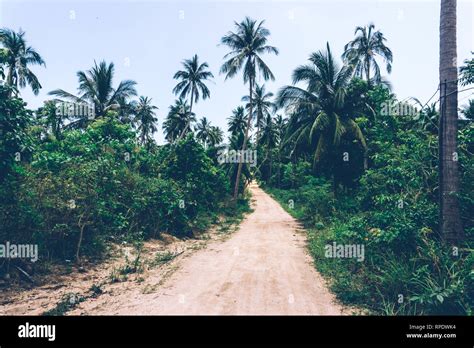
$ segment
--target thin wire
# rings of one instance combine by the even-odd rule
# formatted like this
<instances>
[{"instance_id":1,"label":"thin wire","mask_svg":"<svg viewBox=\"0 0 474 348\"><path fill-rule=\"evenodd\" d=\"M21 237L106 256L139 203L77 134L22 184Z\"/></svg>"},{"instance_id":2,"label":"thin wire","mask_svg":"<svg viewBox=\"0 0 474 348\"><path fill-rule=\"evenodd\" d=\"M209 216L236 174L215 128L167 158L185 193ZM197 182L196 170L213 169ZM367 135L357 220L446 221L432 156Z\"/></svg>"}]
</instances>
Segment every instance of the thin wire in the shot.
<instances>
[{"instance_id":1,"label":"thin wire","mask_svg":"<svg viewBox=\"0 0 474 348\"><path fill-rule=\"evenodd\" d=\"M440 85L438 85L438 87L436 91L434 93L429 99L422 107L421 109L423 110L425 107L433 98L438 92L439 90L440 92Z\"/></svg>"},{"instance_id":2,"label":"thin wire","mask_svg":"<svg viewBox=\"0 0 474 348\"><path fill-rule=\"evenodd\" d=\"M474 87L472 87L462 90L456 90L450 93L445 96L446 97L452 94L459 93L473 89L474 89Z\"/></svg>"}]
</instances>

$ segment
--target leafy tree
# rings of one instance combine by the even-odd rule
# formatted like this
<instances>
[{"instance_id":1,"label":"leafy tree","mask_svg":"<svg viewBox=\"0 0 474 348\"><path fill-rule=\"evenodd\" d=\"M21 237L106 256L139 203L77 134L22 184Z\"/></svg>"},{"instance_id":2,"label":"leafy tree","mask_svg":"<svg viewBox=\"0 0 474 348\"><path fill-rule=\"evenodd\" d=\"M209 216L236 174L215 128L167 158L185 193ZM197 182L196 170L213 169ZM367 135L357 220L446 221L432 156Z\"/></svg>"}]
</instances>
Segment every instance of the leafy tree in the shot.
<instances>
[{"instance_id":1,"label":"leafy tree","mask_svg":"<svg viewBox=\"0 0 474 348\"><path fill-rule=\"evenodd\" d=\"M273 93L265 91L265 85L260 86L256 84L253 97L253 103L252 107L256 121L257 128L256 143L259 144L260 129L265 121L272 115L276 108L275 104L271 100L273 97ZM241 101L247 102L246 108L250 111L250 96L244 96Z\"/></svg>"},{"instance_id":2,"label":"leafy tree","mask_svg":"<svg viewBox=\"0 0 474 348\"><path fill-rule=\"evenodd\" d=\"M258 23L247 16L243 21L239 23L235 22L236 32L230 32L221 39L221 44L226 45L231 51L224 56L225 61L221 68L220 72L226 74L226 79L234 77L243 67L243 77L244 83L249 83L249 115L242 145L242 151L246 150L253 113L253 92L258 70L265 80L274 80L274 76L270 69L262 59L260 54L267 53L273 53L277 55L279 52L277 48L267 44L268 38L270 31L263 26L264 20ZM239 163L234 186L234 200L236 200L239 192L239 184L242 167L242 163Z\"/></svg>"},{"instance_id":3,"label":"leafy tree","mask_svg":"<svg viewBox=\"0 0 474 348\"><path fill-rule=\"evenodd\" d=\"M310 64L298 67L293 73L293 83L306 82L306 89L296 86L285 86L279 92L277 98L278 107L284 107L291 116L288 124L286 142L294 143L294 149L299 145L312 148L314 165L318 164L323 155L335 154L342 136L347 134L357 141L366 149L365 139L359 126L346 110L345 106L346 96L351 80L352 71L351 67L345 66L339 67L332 56L329 44L327 44L327 50L314 53L309 58Z\"/></svg>"},{"instance_id":4,"label":"leafy tree","mask_svg":"<svg viewBox=\"0 0 474 348\"><path fill-rule=\"evenodd\" d=\"M155 114L155 112L158 108L152 104L152 99L141 95L135 108L135 115L134 122L136 126L139 133L139 138L142 145L146 145L148 147L153 141L153 135L157 130L156 124L158 120Z\"/></svg>"},{"instance_id":5,"label":"leafy tree","mask_svg":"<svg viewBox=\"0 0 474 348\"><path fill-rule=\"evenodd\" d=\"M248 115L245 114L245 110L243 106L239 106L232 111L232 115L228 119L228 130L231 134L232 136L240 134L244 134L247 126L248 119Z\"/></svg>"},{"instance_id":6,"label":"leafy tree","mask_svg":"<svg viewBox=\"0 0 474 348\"><path fill-rule=\"evenodd\" d=\"M197 124L195 128L196 134L196 138L201 141L206 147L209 140L209 139L211 128L210 122L208 121L206 117L203 117Z\"/></svg>"},{"instance_id":7,"label":"leafy tree","mask_svg":"<svg viewBox=\"0 0 474 348\"><path fill-rule=\"evenodd\" d=\"M190 111L190 107L183 98L176 100L174 105L170 106L168 114L163 124L163 128L165 133L165 138L168 142L172 143L176 141L183 133L186 135L191 131L186 125L191 124L196 121L195 114Z\"/></svg>"},{"instance_id":8,"label":"leafy tree","mask_svg":"<svg viewBox=\"0 0 474 348\"><path fill-rule=\"evenodd\" d=\"M206 149L207 146L214 147L220 144L223 140L223 136L224 136L223 132L220 128L216 126L212 126L210 122L209 122L205 116L200 121L195 128L196 134L196 138L203 144Z\"/></svg>"},{"instance_id":9,"label":"leafy tree","mask_svg":"<svg viewBox=\"0 0 474 348\"><path fill-rule=\"evenodd\" d=\"M30 70L29 66L36 65L45 66L45 62L39 53L33 48L27 45L25 38L25 32L21 30L17 32L7 28L0 29L0 44L3 46L2 51L2 59L7 69L6 84L10 86L25 88L26 84L30 86L36 96L41 88L41 84L35 74Z\"/></svg>"},{"instance_id":10,"label":"leafy tree","mask_svg":"<svg viewBox=\"0 0 474 348\"><path fill-rule=\"evenodd\" d=\"M37 112L37 116L40 120L57 140L61 139L61 132L64 128L67 117L57 112L56 102L50 100L49 101L45 101L43 107L39 108Z\"/></svg>"},{"instance_id":11,"label":"leafy tree","mask_svg":"<svg viewBox=\"0 0 474 348\"><path fill-rule=\"evenodd\" d=\"M474 121L474 99L472 99L468 101L468 105L464 107L462 111L461 111L466 118L472 121Z\"/></svg>"},{"instance_id":12,"label":"leafy tree","mask_svg":"<svg viewBox=\"0 0 474 348\"><path fill-rule=\"evenodd\" d=\"M109 110L117 110L122 102L137 94L135 87L136 82L131 80L125 80L120 82L117 88L113 88L113 80L115 68L113 63L107 64L104 60L98 64L94 61L94 67L86 72L80 70L77 74L79 82L79 96L74 95L61 89L52 90L49 94L69 101L75 103L80 104L91 103L94 107L95 118L104 117ZM84 128L86 124L90 121L87 115L80 115L72 126L79 128Z\"/></svg>"},{"instance_id":13,"label":"leafy tree","mask_svg":"<svg viewBox=\"0 0 474 348\"><path fill-rule=\"evenodd\" d=\"M347 64L353 65L356 76L363 78L370 84L372 80L379 84L382 80L380 72L380 68L376 60L376 56L382 57L386 65L387 72L391 73L391 64L393 60L392 52L385 44L386 39L382 33L378 30L374 31L375 27L372 23L367 26L363 27L358 26L355 31L356 38L345 45L344 49L343 58ZM374 74L372 78L371 76L372 70Z\"/></svg>"},{"instance_id":14,"label":"leafy tree","mask_svg":"<svg viewBox=\"0 0 474 348\"><path fill-rule=\"evenodd\" d=\"M136 100L131 100L128 98L121 96L123 97L118 98L117 101L118 106L117 115L117 119L124 124L132 125L136 116L137 102Z\"/></svg>"},{"instance_id":15,"label":"leafy tree","mask_svg":"<svg viewBox=\"0 0 474 348\"><path fill-rule=\"evenodd\" d=\"M199 102L200 92L204 100L210 97L210 91L204 82L214 77L210 71L206 70L209 66L206 62L199 64L199 60L197 55L194 55L191 59L187 59L182 63L185 70L179 70L174 76L173 78L181 81L174 87L173 92L181 99L185 99L189 94L190 102L189 110L192 114L193 102ZM187 124L179 138L182 138L186 133L191 124Z\"/></svg>"},{"instance_id":16,"label":"leafy tree","mask_svg":"<svg viewBox=\"0 0 474 348\"><path fill-rule=\"evenodd\" d=\"M215 126L211 126L210 128L209 135L209 141L208 139L209 144L211 147L215 147L222 143L222 142L224 138L224 133L219 127Z\"/></svg>"},{"instance_id":17,"label":"leafy tree","mask_svg":"<svg viewBox=\"0 0 474 348\"><path fill-rule=\"evenodd\" d=\"M10 173L15 162L19 162L26 155L32 151L32 140L27 132L27 128L32 124L32 112L26 109L26 103L20 98L11 96L16 90L14 86L4 86L0 85L0 182Z\"/></svg>"},{"instance_id":18,"label":"leafy tree","mask_svg":"<svg viewBox=\"0 0 474 348\"><path fill-rule=\"evenodd\" d=\"M460 75L461 73L460 81L463 86L474 83L474 58L469 59L471 60L467 59L464 62L465 65L460 68ZM474 54L474 52L471 53Z\"/></svg>"}]
</instances>

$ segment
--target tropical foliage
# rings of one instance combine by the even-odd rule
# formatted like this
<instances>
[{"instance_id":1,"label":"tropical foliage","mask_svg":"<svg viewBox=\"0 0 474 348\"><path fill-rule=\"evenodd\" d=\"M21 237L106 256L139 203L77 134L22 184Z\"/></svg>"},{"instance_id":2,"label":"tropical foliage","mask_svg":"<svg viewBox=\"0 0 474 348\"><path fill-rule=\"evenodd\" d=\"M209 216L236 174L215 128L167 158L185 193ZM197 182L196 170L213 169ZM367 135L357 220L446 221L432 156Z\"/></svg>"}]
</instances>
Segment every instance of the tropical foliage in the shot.
<instances>
[{"instance_id":1,"label":"tropical foliage","mask_svg":"<svg viewBox=\"0 0 474 348\"><path fill-rule=\"evenodd\" d=\"M7 28L0 29L0 44L3 46L1 50L1 58L2 66L1 75L5 76L6 72L6 85L16 87L15 92L18 87L23 88L29 85L34 93L37 95L42 86L34 73L30 70L30 66L35 65L41 65L45 66L45 62L39 53L35 49L30 46L28 46L25 37L25 32L21 30L17 32Z\"/></svg>"},{"instance_id":2,"label":"tropical foliage","mask_svg":"<svg viewBox=\"0 0 474 348\"><path fill-rule=\"evenodd\" d=\"M294 68L291 84L269 92L265 82L276 78L264 59L265 54L278 55L279 50L269 44L270 32L262 22L246 17L219 40L228 50L219 72L229 79L241 74L248 94L237 98L243 105L234 105L220 115L227 116L227 135L199 112L196 102L211 98L208 83L214 77L206 62L200 63L197 55L182 62L183 69L173 75L177 83L171 92L178 99L167 109L155 106L151 98L137 94L137 82L128 79L114 84L114 63L99 62L87 71L78 71L78 95L58 89L48 93L53 97L36 110L29 110L19 91L28 84L37 95L41 85L30 66L46 64L38 53L25 43L25 32L0 29L0 241L41 244L41 258L58 264L73 259L78 263L102 257L110 242L138 242L167 233L188 239L218 221L221 215L243 210L248 200L238 197L254 179L307 227L310 251L318 268L340 300L375 314L473 314L474 298L473 258L474 164L474 103L470 99L461 110L463 117L457 117L457 87L473 84L472 59L465 60L459 71L451 62L456 51L455 32L442 25L442 77L449 76L449 83L440 83L440 99L425 103L413 97L400 100L382 76L382 67L390 74L394 58L385 35L372 24L355 28L355 38L345 45L342 59L335 57L329 43L309 55L307 62ZM330 244L361 245L365 248L364 260L327 257L325 247ZM64 112L64 105L90 105L93 114L73 112ZM0 265L2 276L12 272L11 264L20 261L10 260ZM162 120L165 145L157 145L158 122ZM442 10L452 15L453 0L442 0ZM239 153L245 151L257 154L254 162L244 161ZM454 170L452 176L446 175L446 166ZM238 160L227 160L230 152ZM440 210L440 199L447 204Z\"/></svg>"},{"instance_id":3,"label":"tropical foliage","mask_svg":"<svg viewBox=\"0 0 474 348\"><path fill-rule=\"evenodd\" d=\"M249 92L248 101L249 109L247 125L241 147L241 151L246 151L253 114L253 107L254 103L253 98L254 87L258 73L262 76L264 80L274 80L275 78L272 72L260 56L264 53L272 53L278 55L279 51L276 47L267 44L268 38L270 31L263 26L264 21L258 22L248 17L239 23L235 23L236 28L236 32L230 32L221 38L221 44L226 45L231 51L224 56L225 61L221 68L220 72L224 74L226 79L234 77L242 69L244 83L249 83ZM243 162L239 162L234 187L234 201L239 193L239 185Z\"/></svg>"},{"instance_id":4,"label":"tropical foliage","mask_svg":"<svg viewBox=\"0 0 474 348\"><path fill-rule=\"evenodd\" d=\"M348 64L353 66L355 75L361 78L365 78L367 82L371 83L373 81L379 84L382 80L380 67L376 59L377 56L383 59L386 65L387 72L391 73L393 57L391 50L385 45L386 38L384 36L379 30L375 31L375 25L371 23L367 26L363 27L358 26L355 30L356 38L345 45L344 50L343 58ZM373 76L370 75L373 71Z\"/></svg>"}]
</instances>

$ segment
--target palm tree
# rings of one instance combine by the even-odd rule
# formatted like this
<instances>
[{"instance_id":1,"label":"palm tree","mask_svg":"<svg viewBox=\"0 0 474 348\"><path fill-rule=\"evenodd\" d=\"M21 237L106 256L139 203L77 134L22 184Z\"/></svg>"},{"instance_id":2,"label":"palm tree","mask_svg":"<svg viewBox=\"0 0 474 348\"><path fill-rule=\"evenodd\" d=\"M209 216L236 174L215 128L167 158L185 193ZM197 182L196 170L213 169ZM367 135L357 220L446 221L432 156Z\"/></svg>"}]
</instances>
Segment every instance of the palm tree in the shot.
<instances>
[{"instance_id":1,"label":"palm tree","mask_svg":"<svg viewBox=\"0 0 474 348\"><path fill-rule=\"evenodd\" d=\"M130 99L123 97L121 97L117 99L118 111L118 115L117 113L118 120L124 124L127 124L132 125L136 116L135 114L137 109L138 104L136 100L128 100Z\"/></svg>"},{"instance_id":2,"label":"palm tree","mask_svg":"<svg viewBox=\"0 0 474 348\"><path fill-rule=\"evenodd\" d=\"M109 110L114 110L119 109L121 103L133 96L138 95L135 88L136 82L131 80L125 80L120 82L117 88L112 88L114 73L114 63L107 64L104 60L98 64L94 61L94 67L86 72L80 71L77 74L79 82L79 97L72 94L61 89L53 90L48 94L80 104L91 103L94 107L95 117L104 117ZM81 116L77 122L80 127L88 122Z\"/></svg>"},{"instance_id":3,"label":"palm tree","mask_svg":"<svg viewBox=\"0 0 474 348\"><path fill-rule=\"evenodd\" d=\"M211 127L210 123L205 116L200 121L196 126L195 128L196 132L196 138L201 141L206 147L210 137Z\"/></svg>"},{"instance_id":4,"label":"palm tree","mask_svg":"<svg viewBox=\"0 0 474 348\"><path fill-rule=\"evenodd\" d=\"M256 117L257 132L256 137L256 143L259 144L259 139L260 129L263 123L267 119L272 115L276 108L275 104L271 100L273 97L273 93L270 92L266 93L265 89L265 85L260 86L256 84L253 96L253 103L252 108ZM246 108L250 111L250 96L244 96L241 101L248 102Z\"/></svg>"},{"instance_id":5,"label":"palm tree","mask_svg":"<svg viewBox=\"0 0 474 348\"><path fill-rule=\"evenodd\" d=\"M376 83L380 83L382 80L380 72L380 68L375 58L377 55L381 57L386 64L387 73L391 73L391 64L393 60L392 52L385 44L386 39L380 31L373 31L375 27L372 23L367 26L363 27L358 26L355 31L356 38L344 46L343 58L346 63L353 65L356 76L361 78L365 77L368 83L372 82L371 72L373 69L374 73L373 79Z\"/></svg>"},{"instance_id":6,"label":"palm tree","mask_svg":"<svg viewBox=\"0 0 474 348\"><path fill-rule=\"evenodd\" d=\"M280 187L281 177L281 165L282 161L281 159L283 144L284 137L286 133L287 125L287 119L282 117L279 113L275 117L274 121L276 133L277 154L278 160L277 187Z\"/></svg>"},{"instance_id":7,"label":"palm tree","mask_svg":"<svg viewBox=\"0 0 474 348\"><path fill-rule=\"evenodd\" d=\"M456 28L456 0L441 0L440 23L440 62L439 66L440 84L440 111L439 134L439 174L440 208L440 229L441 235L446 242L456 244L464 239L464 233L461 221L458 197L459 189L459 173L457 157L457 151L458 115L457 113L458 99L458 78L456 60L457 55Z\"/></svg>"},{"instance_id":8,"label":"palm tree","mask_svg":"<svg viewBox=\"0 0 474 348\"><path fill-rule=\"evenodd\" d=\"M321 51L311 54L309 60L311 64L300 66L293 73L293 85L302 82L306 82L306 89L295 86L285 86L279 92L277 98L277 106L286 108L287 113L291 115L287 129L286 143L292 143L294 146L293 153L299 144L313 149L313 165L317 165L323 156L334 152L339 145L341 137L346 134L359 141L364 149L364 155L367 150L365 139L359 127L345 107L345 99L352 75L352 68L347 66L339 67L332 54L328 43L326 52Z\"/></svg>"},{"instance_id":9,"label":"palm tree","mask_svg":"<svg viewBox=\"0 0 474 348\"><path fill-rule=\"evenodd\" d=\"M7 69L6 85L13 86L17 89L19 87L23 88L28 84L31 88L34 94L37 95L42 87L37 77L28 67L32 65L41 65L46 66L44 60L36 50L30 46L28 46L24 37L26 33L20 29L18 33L6 28L0 29L0 42L3 46L2 53L3 59Z\"/></svg>"},{"instance_id":10,"label":"palm tree","mask_svg":"<svg viewBox=\"0 0 474 348\"><path fill-rule=\"evenodd\" d=\"M262 134L259 145L264 147L265 152L265 156L263 160L261 160L257 169L261 172L262 177L266 180L270 178L272 174L272 168L273 164L272 151L276 146L277 142L277 129L271 114L267 114L263 120L262 125ZM267 163L269 158L269 171L267 175L259 169Z\"/></svg>"},{"instance_id":11,"label":"palm tree","mask_svg":"<svg viewBox=\"0 0 474 348\"><path fill-rule=\"evenodd\" d=\"M228 130L231 134L233 136L237 134L244 134L247 126L248 117L249 116L245 114L245 110L243 106L238 106L237 108L232 111L232 116L228 118Z\"/></svg>"},{"instance_id":12,"label":"palm tree","mask_svg":"<svg viewBox=\"0 0 474 348\"><path fill-rule=\"evenodd\" d=\"M234 77L243 67L243 77L244 83L249 83L249 115L242 145L242 151L245 151L249 136L249 132L252 120L253 96L252 94L256 80L257 70L265 80L274 80L274 75L260 56L264 53L273 53L278 55L279 51L276 47L267 45L268 38L270 31L263 26L264 20L258 23L252 19L247 17L240 23L235 22L236 32L228 32L221 40L221 44L228 46L231 51L224 56L225 61L219 72L226 74L225 79ZM240 177L242 169L242 163L239 163L235 181L233 200L236 200L238 194Z\"/></svg>"},{"instance_id":13,"label":"palm tree","mask_svg":"<svg viewBox=\"0 0 474 348\"><path fill-rule=\"evenodd\" d=\"M209 141L209 146L214 147L218 146L223 141L224 137L224 133L219 127L215 126L211 126L210 129L208 143Z\"/></svg>"},{"instance_id":14,"label":"palm tree","mask_svg":"<svg viewBox=\"0 0 474 348\"><path fill-rule=\"evenodd\" d=\"M266 146L268 150L275 147L277 143L277 130L275 122L275 120L273 119L271 114L267 114L269 115L266 115L262 123L262 135L260 140L261 144Z\"/></svg>"},{"instance_id":15,"label":"palm tree","mask_svg":"<svg viewBox=\"0 0 474 348\"><path fill-rule=\"evenodd\" d=\"M186 127L196 120L195 114L190 111L190 106L182 99L175 100L175 104L169 107L169 112L163 124L163 128L165 133L165 137L168 142L172 143L182 136L184 136L190 132L189 127Z\"/></svg>"},{"instance_id":16,"label":"palm tree","mask_svg":"<svg viewBox=\"0 0 474 348\"><path fill-rule=\"evenodd\" d=\"M199 64L199 60L197 55L195 55L190 59L186 59L182 64L185 70L181 70L176 73L173 78L181 81L173 88L173 93L177 95L179 94L179 98L184 99L189 95L190 97L190 112L192 112L193 102L197 103L200 97L200 92L202 95L202 99L204 100L210 97L210 92L204 82L214 77L212 73L206 70L209 66L206 62ZM179 138L181 138L190 126L188 123Z\"/></svg>"},{"instance_id":17,"label":"palm tree","mask_svg":"<svg viewBox=\"0 0 474 348\"><path fill-rule=\"evenodd\" d=\"M251 169L249 163L238 162L240 163L229 163L225 166L225 170L227 177L229 177L231 182L236 182L237 174L239 170L239 165L242 164L240 171L244 185L251 180ZM233 135L229 138L229 144L227 148L228 151L239 151L242 147L244 141L245 135L244 131L241 133L237 133ZM240 186L240 180L239 183Z\"/></svg>"},{"instance_id":18,"label":"palm tree","mask_svg":"<svg viewBox=\"0 0 474 348\"><path fill-rule=\"evenodd\" d=\"M277 114L274 119L275 128L276 132L276 142L278 145L281 144L286 130L287 123L287 119L283 118L281 114Z\"/></svg>"},{"instance_id":19,"label":"palm tree","mask_svg":"<svg viewBox=\"0 0 474 348\"><path fill-rule=\"evenodd\" d=\"M152 104L152 99L141 95L136 106L134 122L136 124L139 134L139 138L142 145L146 145L148 147L151 143L153 139L153 135L157 130L156 124L158 120L156 116L155 112L158 108Z\"/></svg>"}]
</instances>

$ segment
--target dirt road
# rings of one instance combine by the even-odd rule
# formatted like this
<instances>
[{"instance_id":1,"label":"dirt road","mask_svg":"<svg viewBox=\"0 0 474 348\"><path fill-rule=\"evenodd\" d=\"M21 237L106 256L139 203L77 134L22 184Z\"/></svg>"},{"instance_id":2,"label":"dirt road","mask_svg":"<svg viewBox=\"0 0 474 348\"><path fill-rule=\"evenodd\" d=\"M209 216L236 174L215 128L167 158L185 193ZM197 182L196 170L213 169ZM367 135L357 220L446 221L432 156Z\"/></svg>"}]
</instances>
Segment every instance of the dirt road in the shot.
<instances>
[{"instance_id":1,"label":"dirt road","mask_svg":"<svg viewBox=\"0 0 474 348\"><path fill-rule=\"evenodd\" d=\"M115 291L113 296L101 296L93 301L86 301L70 314L143 314L147 315L170 314L244 314L259 314L263 315L280 314L295 314L340 315L344 309L334 302L334 297L327 289L322 278L315 270L305 245L305 235L303 231L298 231L298 226L294 219L273 199L254 184L251 189L255 203L254 210L242 223L239 230L233 233L230 238L224 241L209 242L207 248L197 251L180 261L179 268L164 280L161 276L160 285L150 291L139 291L133 288L119 292Z\"/></svg>"}]
</instances>

